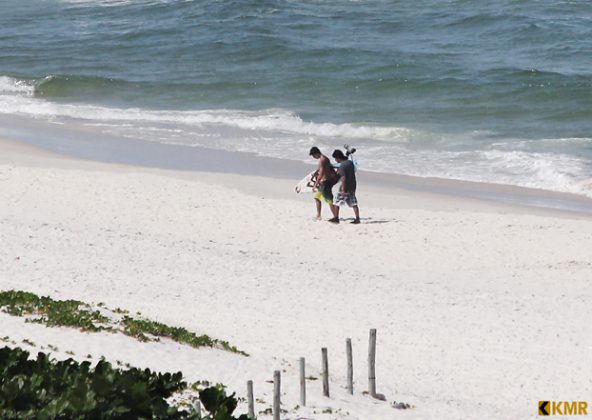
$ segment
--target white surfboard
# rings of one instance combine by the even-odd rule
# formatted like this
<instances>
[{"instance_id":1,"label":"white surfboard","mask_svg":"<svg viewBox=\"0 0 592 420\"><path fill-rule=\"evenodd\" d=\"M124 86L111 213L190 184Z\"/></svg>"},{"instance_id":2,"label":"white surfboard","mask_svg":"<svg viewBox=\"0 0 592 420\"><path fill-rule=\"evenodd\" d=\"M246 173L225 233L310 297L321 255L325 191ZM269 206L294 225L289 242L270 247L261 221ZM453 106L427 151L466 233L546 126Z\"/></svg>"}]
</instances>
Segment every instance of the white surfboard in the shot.
<instances>
[{"instance_id":1,"label":"white surfboard","mask_svg":"<svg viewBox=\"0 0 592 420\"><path fill-rule=\"evenodd\" d=\"M318 174L317 170L311 172L301 180L295 185L294 189L296 193L311 192L315 192L314 186L316 182L316 178Z\"/></svg>"}]
</instances>

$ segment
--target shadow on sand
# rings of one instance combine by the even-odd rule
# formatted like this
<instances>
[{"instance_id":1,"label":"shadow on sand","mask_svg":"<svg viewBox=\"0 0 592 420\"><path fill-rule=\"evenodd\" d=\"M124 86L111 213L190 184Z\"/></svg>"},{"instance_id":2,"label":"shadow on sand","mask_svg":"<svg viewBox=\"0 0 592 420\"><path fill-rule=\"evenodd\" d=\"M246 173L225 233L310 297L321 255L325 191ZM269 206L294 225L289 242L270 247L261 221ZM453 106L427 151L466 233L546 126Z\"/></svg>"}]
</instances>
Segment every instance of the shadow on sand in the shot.
<instances>
[{"instance_id":1,"label":"shadow on sand","mask_svg":"<svg viewBox=\"0 0 592 420\"><path fill-rule=\"evenodd\" d=\"M360 218L361 222L360 224L376 224L395 223L400 222L396 219L383 219L363 218L364 217ZM345 222L351 223L354 219L355 218L349 218L347 219L342 219L344 223Z\"/></svg>"}]
</instances>

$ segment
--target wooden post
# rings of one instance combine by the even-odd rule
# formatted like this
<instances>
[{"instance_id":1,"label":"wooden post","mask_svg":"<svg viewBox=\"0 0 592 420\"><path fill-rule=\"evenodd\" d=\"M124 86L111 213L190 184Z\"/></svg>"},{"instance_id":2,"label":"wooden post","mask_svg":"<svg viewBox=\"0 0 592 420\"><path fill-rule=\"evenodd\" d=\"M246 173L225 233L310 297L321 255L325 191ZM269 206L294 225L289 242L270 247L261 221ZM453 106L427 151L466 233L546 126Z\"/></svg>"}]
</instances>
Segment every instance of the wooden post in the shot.
<instances>
[{"instance_id":1,"label":"wooden post","mask_svg":"<svg viewBox=\"0 0 592 420\"><path fill-rule=\"evenodd\" d=\"M376 329L370 329L369 340L368 370L369 392L372 397L376 399L376 381L375 368L376 346Z\"/></svg>"},{"instance_id":2,"label":"wooden post","mask_svg":"<svg viewBox=\"0 0 592 420\"><path fill-rule=\"evenodd\" d=\"M328 359L327 348L322 348L322 366L323 394L326 398L330 396L329 389L329 378Z\"/></svg>"},{"instance_id":3,"label":"wooden post","mask_svg":"<svg viewBox=\"0 0 592 420\"><path fill-rule=\"evenodd\" d=\"M281 391L280 393L281 383L281 375L279 369L274 372L274 383L273 406L273 420L280 420L280 399Z\"/></svg>"},{"instance_id":4,"label":"wooden post","mask_svg":"<svg viewBox=\"0 0 592 420\"><path fill-rule=\"evenodd\" d=\"M301 356L300 361L300 403L302 406L306 406L306 388L305 367L305 358Z\"/></svg>"},{"instance_id":5,"label":"wooden post","mask_svg":"<svg viewBox=\"0 0 592 420\"><path fill-rule=\"evenodd\" d=\"M347 337L346 341L346 345L347 367L347 389L350 395L353 395L353 365L352 350L352 346L351 339Z\"/></svg>"},{"instance_id":6,"label":"wooden post","mask_svg":"<svg viewBox=\"0 0 592 420\"><path fill-rule=\"evenodd\" d=\"M247 380L247 390L248 412L248 418L252 420L255 420L254 405L253 385L253 381L249 380L248 382Z\"/></svg>"}]
</instances>

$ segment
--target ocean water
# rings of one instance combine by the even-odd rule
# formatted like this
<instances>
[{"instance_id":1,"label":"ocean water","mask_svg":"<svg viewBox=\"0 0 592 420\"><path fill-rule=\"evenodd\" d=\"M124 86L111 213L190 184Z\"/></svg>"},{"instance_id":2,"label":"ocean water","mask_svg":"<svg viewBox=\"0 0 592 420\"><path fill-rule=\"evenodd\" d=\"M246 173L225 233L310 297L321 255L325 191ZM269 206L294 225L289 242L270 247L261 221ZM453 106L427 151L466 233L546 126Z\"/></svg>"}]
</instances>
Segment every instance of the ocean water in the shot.
<instances>
[{"instance_id":1,"label":"ocean water","mask_svg":"<svg viewBox=\"0 0 592 420\"><path fill-rule=\"evenodd\" d=\"M346 143L356 146L361 169L523 186L592 196L592 3L584 1L512 0L485 2L427 0L411 1L283 0L187 1L173 0L1 0L0 5L0 113L54 122L83 124L96 131L158 143L252 152L260 155L308 161L307 149L314 144L328 152Z\"/></svg>"}]
</instances>

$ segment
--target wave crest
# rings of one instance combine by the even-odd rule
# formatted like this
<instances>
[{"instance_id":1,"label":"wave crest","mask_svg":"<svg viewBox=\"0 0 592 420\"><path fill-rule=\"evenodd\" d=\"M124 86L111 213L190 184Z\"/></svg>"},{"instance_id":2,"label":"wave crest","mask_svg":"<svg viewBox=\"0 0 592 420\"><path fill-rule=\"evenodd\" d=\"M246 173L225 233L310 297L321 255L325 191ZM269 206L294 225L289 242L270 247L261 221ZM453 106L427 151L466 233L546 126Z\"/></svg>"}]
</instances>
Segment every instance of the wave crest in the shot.
<instances>
[{"instance_id":1,"label":"wave crest","mask_svg":"<svg viewBox=\"0 0 592 420\"><path fill-rule=\"evenodd\" d=\"M31 83L27 81L14 78L6 76L0 76L0 94L4 95L8 94L12 95L33 96L35 91L35 86Z\"/></svg>"}]
</instances>

